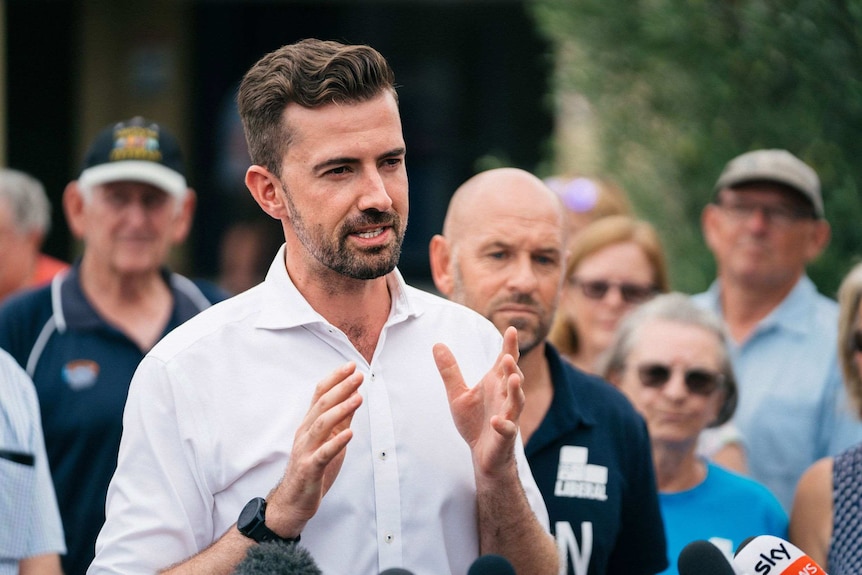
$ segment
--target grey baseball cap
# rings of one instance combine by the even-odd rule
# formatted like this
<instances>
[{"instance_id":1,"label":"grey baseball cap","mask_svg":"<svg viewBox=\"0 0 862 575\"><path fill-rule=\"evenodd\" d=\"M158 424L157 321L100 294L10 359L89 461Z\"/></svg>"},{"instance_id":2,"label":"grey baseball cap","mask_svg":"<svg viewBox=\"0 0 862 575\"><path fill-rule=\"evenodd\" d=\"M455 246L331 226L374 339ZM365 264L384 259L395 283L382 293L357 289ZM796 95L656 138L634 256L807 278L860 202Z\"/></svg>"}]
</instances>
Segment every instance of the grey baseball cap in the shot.
<instances>
[{"instance_id":1,"label":"grey baseball cap","mask_svg":"<svg viewBox=\"0 0 862 575\"><path fill-rule=\"evenodd\" d=\"M788 151L780 149L765 149L748 152L733 159L725 166L715 185L715 193L725 188L731 188L751 182L764 181L779 183L798 191L811 203L818 218L824 218L824 212L820 181L816 172L808 165Z\"/></svg>"}]
</instances>

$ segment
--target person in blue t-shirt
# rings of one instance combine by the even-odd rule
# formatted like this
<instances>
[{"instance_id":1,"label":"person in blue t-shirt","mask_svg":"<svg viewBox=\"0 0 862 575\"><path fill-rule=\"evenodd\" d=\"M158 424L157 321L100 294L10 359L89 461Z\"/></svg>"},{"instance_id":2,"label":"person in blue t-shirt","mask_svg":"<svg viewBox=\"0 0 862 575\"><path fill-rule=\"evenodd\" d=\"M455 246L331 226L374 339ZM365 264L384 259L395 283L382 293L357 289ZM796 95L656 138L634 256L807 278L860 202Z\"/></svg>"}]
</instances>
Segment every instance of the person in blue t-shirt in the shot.
<instances>
[{"instance_id":1,"label":"person in blue t-shirt","mask_svg":"<svg viewBox=\"0 0 862 575\"><path fill-rule=\"evenodd\" d=\"M787 538L788 516L776 497L762 484L712 463L697 454L698 439L704 429L725 423L732 417L738 398L737 387L726 343L726 334L720 319L714 314L695 305L687 295L672 293L659 296L637 309L622 322L599 371L623 391L647 422L667 539L671 567L663 573L676 575L678 554L689 542L709 539L731 559L734 550L748 537L766 534Z\"/></svg>"},{"instance_id":2,"label":"person in blue t-shirt","mask_svg":"<svg viewBox=\"0 0 862 575\"><path fill-rule=\"evenodd\" d=\"M441 234L431 239L430 254L433 277L437 288L452 300L472 308L493 322L502 333L510 326L518 328L519 366L524 375L525 408L520 421L520 431L530 468L545 501L562 566L569 575L653 575L666 567L665 540L645 424L623 395L607 382L582 372L567 361L546 341L562 288L566 254L564 214L559 198L540 180L522 169L505 168L485 171L466 181L452 197Z\"/></svg>"},{"instance_id":3,"label":"person in blue t-shirt","mask_svg":"<svg viewBox=\"0 0 862 575\"><path fill-rule=\"evenodd\" d=\"M80 176L66 186L63 199L66 218L75 236L83 242L83 253L69 270L55 277L50 285L14 295L0 309L0 345L18 361L35 383L41 409L46 448L66 536L67 554L61 558L65 575L83 575L94 556L96 538L105 518L105 502L108 485L116 465L126 396L134 370L145 354L165 333L225 296L215 285L190 280L164 268L171 248L185 239L191 224L196 195L187 184L178 141L161 125L138 117L108 126L99 133L88 150Z\"/></svg>"}]
</instances>

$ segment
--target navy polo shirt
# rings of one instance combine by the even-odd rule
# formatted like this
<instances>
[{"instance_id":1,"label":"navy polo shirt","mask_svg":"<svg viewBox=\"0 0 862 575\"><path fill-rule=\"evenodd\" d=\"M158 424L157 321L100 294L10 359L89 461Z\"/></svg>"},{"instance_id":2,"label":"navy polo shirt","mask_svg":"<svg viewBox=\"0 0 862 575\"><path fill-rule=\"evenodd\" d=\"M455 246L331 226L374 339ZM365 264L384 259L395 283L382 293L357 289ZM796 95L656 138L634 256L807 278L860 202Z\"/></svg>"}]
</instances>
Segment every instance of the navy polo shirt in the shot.
<instances>
[{"instance_id":1,"label":"navy polo shirt","mask_svg":"<svg viewBox=\"0 0 862 575\"><path fill-rule=\"evenodd\" d=\"M51 284L13 296L0 307L0 346L13 355L34 381L39 399L47 452L64 527L68 552L62 559L65 575L83 575L93 558L95 540L105 519L104 510L107 488L115 468L122 429L122 418L129 385L136 367L146 354L131 339L103 319L85 297L79 281L80 260L64 275L57 276ZM180 275L163 271L163 277L172 290L174 306L164 334L226 295L219 288L206 282L194 282Z\"/></svg>"},{"instance_id":2,"label":"navy polo shirt","mask_svg":"<svg viewBox=\"0 0 862 575\"><path fill-rule=\"evenodd\" d=\"M546 344L546 356L554 389L553 399L547 414L526 445L526 454L536 481L547 506L552 531L568 565L568 575L642 575L658 573L667 567L665 535L659 505L649 439L645 423L624 395L603 379L583 373L562 358L550 344Z\"/></svg>"}]
</instances>

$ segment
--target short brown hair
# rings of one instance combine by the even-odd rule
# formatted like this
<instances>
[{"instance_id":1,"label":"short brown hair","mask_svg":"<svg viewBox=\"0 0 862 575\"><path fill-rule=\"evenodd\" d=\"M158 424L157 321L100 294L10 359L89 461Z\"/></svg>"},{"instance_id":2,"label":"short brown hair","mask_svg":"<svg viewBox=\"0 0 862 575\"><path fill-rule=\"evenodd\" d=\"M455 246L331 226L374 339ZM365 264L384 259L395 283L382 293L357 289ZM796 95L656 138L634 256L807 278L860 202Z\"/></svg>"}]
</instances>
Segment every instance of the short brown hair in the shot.
<instances>
[{"instance_id":1,"label":"short brown hair","mask_svg":"<svg viewBox=\"0 0 862 575\"><path fill-rule=\"evenodd\" d=\"M338 42L306 39L268 53L252 66L242 79L237 96L238 107L248 145L251 161L266 168L278 176L281 172L281 159L291 141L290 128L283 125L283 113L287 105L292 103L308 108L314 108L330 104L356 103L371 100L385 90L390 90L395 96L394 73L381 53L366 45L346 45Z\"/></svg>"}]
</instances>

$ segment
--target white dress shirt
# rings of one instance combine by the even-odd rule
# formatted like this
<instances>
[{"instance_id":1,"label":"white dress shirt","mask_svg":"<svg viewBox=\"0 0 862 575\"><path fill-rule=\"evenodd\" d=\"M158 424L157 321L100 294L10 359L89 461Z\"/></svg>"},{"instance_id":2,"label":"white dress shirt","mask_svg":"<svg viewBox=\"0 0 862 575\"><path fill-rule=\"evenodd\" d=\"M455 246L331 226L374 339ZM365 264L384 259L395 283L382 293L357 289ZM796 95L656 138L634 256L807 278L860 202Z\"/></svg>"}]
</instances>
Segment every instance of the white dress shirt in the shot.
<instances>
[{"instance_id":1,"label":"white dress shirt","mask_svg":"<svg viewBox=\"0 0 862 575\"><path fill-rule=\"evenodd\" d=\"M444 385L433 360L432 345L442 341L452 349L468 385L476 383L490 369L501 348L501 336L490 322L464 307L406 285L397 270L386 277L393 303L370 364L357 352L346 336L311 308L292 283L284 267L282 247L262 284L205 311L166 336L142 361L131 384L118 463L107 497L107 520L97 542L97 554L88 574L150 574L200 552L233 526L243 505L254 496L266 496L284 474L296 428L307 412L316 384L344 362L354 360L365 378L360 390L364 401L352 420L353 435L339 476L302 533L302 541L325 574L375 575L389 567L403 567L419 575L464 574L479 553L474 472L469 448L454 426ZM547 528L547 513L527 464L520 441L516 441L518 467L530 504Z\"/></svg>"}]
</instances>

